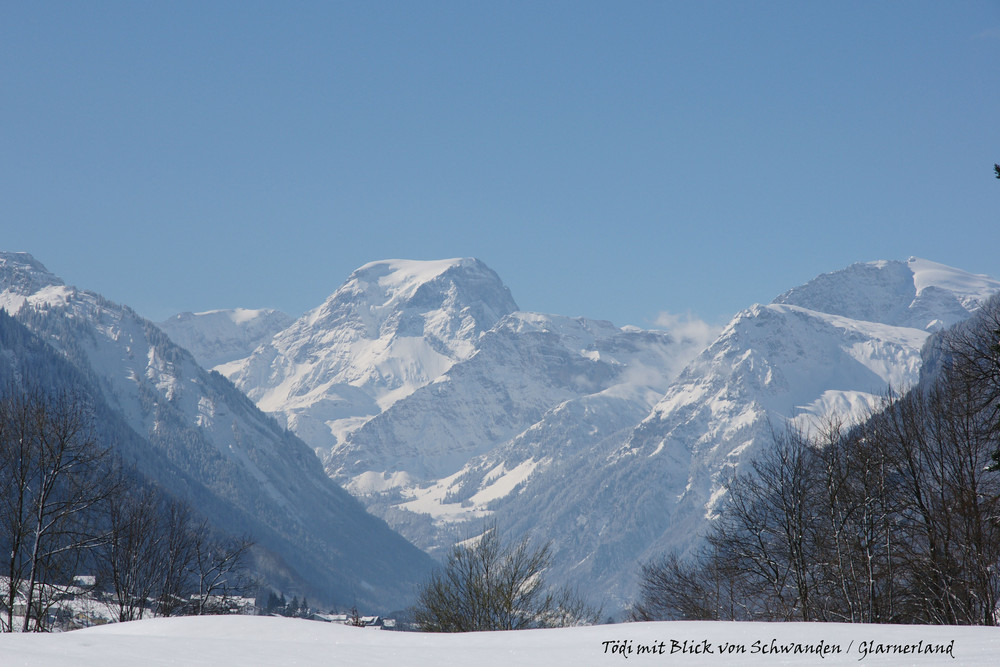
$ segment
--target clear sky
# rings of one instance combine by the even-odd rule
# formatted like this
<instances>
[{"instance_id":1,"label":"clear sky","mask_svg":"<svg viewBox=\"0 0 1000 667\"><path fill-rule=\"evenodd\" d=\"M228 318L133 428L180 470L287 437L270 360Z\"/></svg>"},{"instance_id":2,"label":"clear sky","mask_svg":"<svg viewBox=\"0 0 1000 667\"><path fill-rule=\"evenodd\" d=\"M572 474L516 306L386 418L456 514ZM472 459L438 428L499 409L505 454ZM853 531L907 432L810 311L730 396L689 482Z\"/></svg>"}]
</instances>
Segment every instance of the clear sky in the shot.
<instances>
[{"instance_id":1,"label":"clear sky","mask_svg":"<svg viewBox=\"0 0 1000 667\"><path fill-rule=\"evenodd\" d=\"M991 172L1000 155L1000 2L714 2L511 2L251 2L28 2L0 0L0 249L29 252L69 283L97 291L157 321L177 312L234 307L276 307L296 316L322 302L357 266L376 259L478 256L500 274L522 309L650 326L664 313L690 314L715 323L815 276L860 261L920 257L1000 277L1000 183Z\"/></svg>"}]
</instances>

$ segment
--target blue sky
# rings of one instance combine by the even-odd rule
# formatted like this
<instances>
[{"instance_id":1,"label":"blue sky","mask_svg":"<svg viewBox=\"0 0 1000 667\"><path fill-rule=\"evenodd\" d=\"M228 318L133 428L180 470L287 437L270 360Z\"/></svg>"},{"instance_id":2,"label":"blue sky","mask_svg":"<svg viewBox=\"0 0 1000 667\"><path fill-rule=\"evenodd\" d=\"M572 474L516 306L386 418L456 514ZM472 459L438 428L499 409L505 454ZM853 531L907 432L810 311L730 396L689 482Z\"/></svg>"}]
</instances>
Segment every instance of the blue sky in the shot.
<instances>
[{"instance_id":1,"label":"blue sky","mask_svg":"<svg viewBox=\"0 0 1000 667\"><path fill-rule=\"evenodd\" d=\"M33 2L0 0L0 249L28 251L71 284L93 289L158 321L176 312L231 307L277 307L295 316L318 304L359 265L381 258L480 257L500 274L523 309L649 326L665 311L722 322L738 310L852 262L918 256L1000 277L1000 184L991 173L1000 151L1000 2Z\"/></svg>"}]
</instances>

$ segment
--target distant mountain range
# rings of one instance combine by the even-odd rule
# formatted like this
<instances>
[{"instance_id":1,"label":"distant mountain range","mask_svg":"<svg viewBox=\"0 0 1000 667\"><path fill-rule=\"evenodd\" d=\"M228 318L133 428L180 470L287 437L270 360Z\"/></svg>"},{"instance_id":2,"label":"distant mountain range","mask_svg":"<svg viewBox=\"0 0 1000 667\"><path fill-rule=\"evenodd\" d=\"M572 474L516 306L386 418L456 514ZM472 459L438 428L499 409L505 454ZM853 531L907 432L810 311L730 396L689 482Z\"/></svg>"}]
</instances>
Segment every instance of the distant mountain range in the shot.
<instances>
[{"instance_id":1,"label":"distant mountain range","mask_svg":"<svg viewBox=\"0 0 1000 667\"><path fill-rule=\"evenodd\" d=\"M328 474L414 543L437 555L493 518L512 535L552 541L555 557L552 578L584 588L613 609L633 598L639 564L670 550L686 551L696 544L722 492L721 480L767 445L771 428L788 421L806 428L829 415L857 415L882 392L915 383L921 366L920 350L930 334L963 319L1000 287L1000 282L920 259L854 264L740 312L707 348L700 341L587 319L521 312L498 276L478 260L382 261L361 267L321 305L279 330L281 318L271 315L250 335L213 336L221 317L243 327L257 319L246 312L175 317L160 325L207 364L217 360L220 346L228 350L216 369L319 453Z\"/></svg>"},{"instance_id":2,"label":"distant mountain range","mask_svg":"<svg viewBox=\"0 0 1000 667\"><path fill-rule=\"evenodd\" d=\"M857 416L884 391L913 385L921 369L921 348L932 333L961 321L1000 288L1000 282L920 259L854 264L739 312L712 343L605 322L521 311L499 276L477 259L372 262L358 269L321 305L296 319L276 311L242 309L178 315L156 325L94 293L70 287L25 253L0 253L0 307L13 317L0 316L0 381L79 386L94 398L102 433L145 475L196 506L224 530L256 536L261 564L275 584L335 604L395 609L406 605L433 562L420 548L438 556L494 519L511 536L553 542L552 581L576 585L612 612L634 598L638 565L667 551L687 551L696 545L722 494L722 480L768 445L771 429L790 421L806 430L830 415Z\"/></svg>"},{"instance_id":3,"label":"distant mountain range","mask_svg":"<svg viewBox=\"0 0 1000 667\"><path fill-rule=\"evenodd\" d=\"M98 294L68 286L28 254L0 252L0 308L13 317L0 316L0 380L46 387L76 387L94 398L98 425L104 438L117 449L123 459L170 494L190 503L225 534L250 533L258 544L258 564L272 585L326 604L390 611L405 606L433 564L430 558L376 518L324 474L319 461L303 442L263 413L225 378L207 370L158 328L128 308L108 301ZM289 323L274 313L228 314L232 327L221 326L218 318L200 318L207 332L200 341L202 352L220 356L237 344L250 345L268 326L279 327ZM261 321L257 330L248 324Z\"/></svg>"}]
</instances>

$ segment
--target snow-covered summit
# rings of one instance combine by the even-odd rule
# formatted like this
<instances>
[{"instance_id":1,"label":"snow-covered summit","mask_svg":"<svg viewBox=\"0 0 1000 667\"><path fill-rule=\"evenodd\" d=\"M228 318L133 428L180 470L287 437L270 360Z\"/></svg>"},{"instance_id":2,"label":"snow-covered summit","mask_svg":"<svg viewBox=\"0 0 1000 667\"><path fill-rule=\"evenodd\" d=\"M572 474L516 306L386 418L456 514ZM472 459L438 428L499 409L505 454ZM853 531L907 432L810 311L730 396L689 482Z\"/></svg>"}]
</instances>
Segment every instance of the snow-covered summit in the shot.
<instances>
[{"instance_id":1,"label":"snow-covered summit","mask_svg":"<svg viewBox=\"0 0 1000 667\"><path fill-rule=\"evenodd\" d=\"M22 294L30 294L45 286L64 284L62 280L50 272L42 263L26 252L16 252L0 251L0 283Z\"/></svg>"},{"instance_id":2,"label":"snow-covered summit","mask_svg":"<svg viewBox=\"0 0 1000 667\"><path fill-rule=\"evenodd\" d=\"M386 302L395 299L404 300L411 297L424 285L432 282L449 272L454 274L461 273L465 281L477 275L491 283L499 283L499 277L477 258L451 258L453 259L433 260L389 259L370 262L356 269L346 281L344 287L348 288L354 283L361 283L370 286L376 285L385 297Z\"/></svg>"},{"instance_id":3,"label":"snow-covered summit","mask_svg":"<svg viewBox=\"0 0 1000 667\"><path fill-rule=\"evenodd\" d=\"M504 315L517 309L509 290L492 270L479 260L471 257L445 260L386 260L369 263L354 271L340 288L329 297L323 305L307 314L304 319L311 325L338 326L349 325L365 338L374 339L388 335L404 337L428 334L447 344L453 338L467 339L472 331L478 333L490 327Z\"/></svg>"},{"instance_id":4,"label":"snow-covered summit","mask_svg":"<svg viewBox=\"0 0 1000 667\"><path fill-rule=\"evenodd\" d=\"M934 331L963 320L991 294L1000 291L1000 281L986 276L973 274L924 259L912 257L905 261L879 261L854 264L842 270L824 274L775 298L773 304L788 304L858 320Z\"/></svg>"},{"instance_id":5,"label":"snow-covered summit","mask_svg":"<svg viewBox=\"0 0 1000 667\"><path fill-rule=\"evenodd\" d=\"M475 258L430 261L388 260L369 263L356 270L326 301L297 320L246 359L218 367L264 409L283 418L288 426L315 448L328 450L370 417L444 373L454 362L470 357L480 335L517 307L508 289L491 269Z\"/></svg>"},{"instance_id":6,"label":"snow-covered summit","mask_svg":"<svg viewBox=\"0 0 1000 667\"><path fill-rule=\"evenodd\" d=\"M53 274L40 262L27 252L10 252L0 251L0 307L13 314L17 312L28 298L48 288L62 288L58 290L48 289L52 292L65 291L65 284L61 279Z\"/></svg>"}]
</instances>

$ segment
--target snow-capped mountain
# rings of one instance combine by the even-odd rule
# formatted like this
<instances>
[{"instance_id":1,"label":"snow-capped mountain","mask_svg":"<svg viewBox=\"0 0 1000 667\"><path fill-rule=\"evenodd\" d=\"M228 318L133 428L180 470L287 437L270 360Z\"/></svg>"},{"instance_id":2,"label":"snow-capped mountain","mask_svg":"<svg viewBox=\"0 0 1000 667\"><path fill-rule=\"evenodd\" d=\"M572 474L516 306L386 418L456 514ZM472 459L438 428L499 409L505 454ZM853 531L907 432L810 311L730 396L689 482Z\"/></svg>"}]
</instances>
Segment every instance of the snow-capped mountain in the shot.
<instances>
[{"instance_id":1,"label":"snow-capped mountain","mask_svg":"<svg viewBox=\"0 0 1000 667\"><path fill-rule=\"evenodd\" d=\"M489 508L528 477L569 456L569 451L633 425L645 416L683 366L702 348L698 341L593 320L520 312L497 275L476 259L426 262L391 260L361 266L323 305L308 313L245 360L218 367L263 408L282 419L321 454L330 475L364 500L371 510L402 529L411 540L434 551L446 548L468 527L463 522L490 514Z\"/></svg>"},{"instance_id":2,"label":"snow-capped mountain","mask_svg":"<svg viewBox=\"0 0 1000 667\"><path fill-rule=\"evenodd\" d=\"M237 308L196 313L184 312L157 324L175 343L191 352L201 366L210 368L250 356L258 346L271 340L273 336L290 325L294 319L283 312L271 309L249 309Z\"/></svg>"},{"instance_id":3,"label":"snow-capped mountain","mask_svg":"<svg viewBox=\"0 0 1000 667\"><path fill-rule=\"evenodd\" d=\"M363 423L448 370L454 363L472 356L479 335L517 307L508 290L493 271L474 258L436 261L393 260L369 263L355 271L322 305L307 313L244 360L217 367L263 409L275 415L312 447L327 452Z\"/></svg>"},{"instance_id":4,"label":"snow-capped mountain","mask_svg":"<svg viewBox=\"0 0 1000 667\"><path fill-rule=\"evenodd\" d=\"M91 391L129 431L123 457L171 493L189 501L225 532L249 532L267 554L263 560L276 582L309 591L314 598L381 606L404 604L431 565L429 558L371 515L326 476L311 449L264 414L220 375L203 370L188 352L174 344L163 332L128 308L110 302L95 293L68 286L26 253L0 253L0 306L85 378ZM2 350L4 357L16 360L26 354L19 348ZM22 364L18 373L34 372Z\"/></svg>"},{"instance_id":5,"label":"snow-capped mountain","mask_svg":"<svg viewBox=\"0 0 1000 667\"><path fill-rule=\"evenodd\" d=\"M609 485L620 507L631 510L594 527L610 537L591 541L589 547L563 555L566 564L603 583L603 588L625 600L633 589L636 564L670 551L684 551L696 544L722 492L722 478L769 444L772 427L780 430L788 419L805 429L826 417L856 418L887 389L903 389L918 381L922 346L932 331L967 318L990 294L1000 290L1000 281L970 274L913 257L908 262L878 262L856 265L818 278L784 294L767 306L756 305L738 314L715 341L684 370L646 417L618 442L605 442L595 474L577 481L560 499L560 507L572 508L544 518L542 529L557 532L572 516L609 517L604 509Z\"/></svg>"},{"instance_id":6,"label":"snow-capped mountain","mask_svg":"<svg viewBox=\"0 0 1000 667\"><path fill-rule=\"evenodd\" d=\"M970 313L1000 288L1000 282L988 276L976 275L923 259L911 257L907 262L883 261L856 264L844 270L821 275L804 285L788 291L775 299L774 304L789 304L851 319L931 331L936 331L968 318Z\"/></svg>"},{"instance_id":7,"label":"snow-capped mountain","mask_svg":"<svg viewBox=\"0 0 1000 667\"><path fill-rule=\"evenodd\" d=\"M918 381L922 348L931 331L967 318L979 303L1000 289L1000 282L922 260L860 264L818 278L777 298L771 305L755 305L736 315L715 341L681 371L653 406L641 415L636 404L612 403L608 391L561 403L536 424L463 467L463 472L413 492L414 499L389 511L367 498L371 507L426 548L433 536L444 537L443 521L467 517L469 508L490 516L514 536L531 535L553 542L553 580L585 586L611 609L634 600L639 564L672 551L683 552L697 545L722 492L722 479L771 442L771 427L781 429L786 420L807 429L828 416L857 417L889 387L901 389ZM435 512L437 532L399 510ZM441 498L450 515L427 501ZM461 534L452 523L452 535Z\"/></svg>"},{"instance_id":8,"label":"snow-capped mountain","mask_svg":"<svg viewBox=\"0 0 1000 667\"><path fill-rule=\"evenodd\" d=\"M327 472L413 542L435 553L478 529L484 517L496 519L512 536L553 540L553 579L586 586L613 609L633 598L639 563L670 551L694 547L721 496L721 479L768 444L771 431L788 421L808 429L828 415L858 416L887 388L902 389L918 380L921 348L931 333L963 319L1000 286L1000 282L919 259L855 264L784 293L768 305L754 305L738 314L708 348L666 334L587 320L519 312L497 276L474 260L435 262L379 262L362 267L322 306L297 321L246 360L222 367L261 407L281 417L322 455ZM485 317L461 319L475 296ZM469 266L476 267L477 289L464 286ZM484 284L495 300L480 296Z\"/></svg>"}]
</instances>

